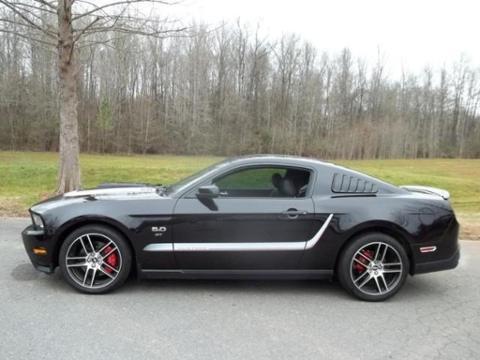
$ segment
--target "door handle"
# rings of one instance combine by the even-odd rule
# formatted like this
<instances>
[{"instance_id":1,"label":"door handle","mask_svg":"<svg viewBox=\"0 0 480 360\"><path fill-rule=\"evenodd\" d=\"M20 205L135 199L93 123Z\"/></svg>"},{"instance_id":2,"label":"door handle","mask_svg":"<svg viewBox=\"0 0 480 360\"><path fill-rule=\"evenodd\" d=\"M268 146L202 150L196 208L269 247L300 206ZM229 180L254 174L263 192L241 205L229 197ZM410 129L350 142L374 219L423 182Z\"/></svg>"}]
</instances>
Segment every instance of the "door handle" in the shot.
<instances>
[{"instance_id":1,"label":"door handle","mask_svg":"<svg viewBox=\"0 0 480 360\"><path fill-rule=\"evenodd\" d=\"M298 216L302 215L306 215L307 213L307 211L294 209L290 209L288 210L283 212L282 214L286 216L290 219L294 219L298 218Z\"/></svg>"}]
</instances>

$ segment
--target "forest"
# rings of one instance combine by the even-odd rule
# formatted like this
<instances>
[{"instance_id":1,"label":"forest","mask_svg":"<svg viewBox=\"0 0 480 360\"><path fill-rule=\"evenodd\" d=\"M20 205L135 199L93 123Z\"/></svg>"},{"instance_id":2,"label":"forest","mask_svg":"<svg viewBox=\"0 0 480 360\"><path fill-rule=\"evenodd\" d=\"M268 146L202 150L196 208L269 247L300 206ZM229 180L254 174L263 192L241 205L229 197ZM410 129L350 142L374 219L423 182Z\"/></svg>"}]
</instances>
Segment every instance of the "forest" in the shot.
<instances>
[{"instance_id":1,"label":"forest","mask_svg":"<svg viewBox=\"0 0 480 360\"><path fill-rule=\"evenodd\" d=\"M480 70L462 57L455 63L436 70L427 66L419 74L404 70L397 79L388 73L386 62L380 51L377 62L370 63L356 56L348 48L336 53L323 52L293 33L274 40L263 37L260 29L239 22L214 28L203 24L190 24L184 32L168 37L146 37L134 32L100 32L77 45L78 122L81 151L90 153L191 154L229 155L251 153L283 153L340 159L415 158L480 158ZM59 97L55 50L16 28L20 25L12 21L0 34L0 150L59 151Z\"/></svg>"}]
</instances>

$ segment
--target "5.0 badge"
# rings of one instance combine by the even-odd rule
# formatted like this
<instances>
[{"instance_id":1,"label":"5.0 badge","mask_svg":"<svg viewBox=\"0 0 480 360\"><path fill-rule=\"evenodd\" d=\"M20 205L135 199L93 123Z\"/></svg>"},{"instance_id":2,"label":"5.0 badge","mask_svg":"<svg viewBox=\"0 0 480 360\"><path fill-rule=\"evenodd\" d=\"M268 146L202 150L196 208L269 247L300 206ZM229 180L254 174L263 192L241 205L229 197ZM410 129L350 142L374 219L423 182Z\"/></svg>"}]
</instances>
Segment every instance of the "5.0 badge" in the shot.
<instances>
[{"instance_id":1,"label":"5.0 badge","mask_svg":"<svg viewBox=\"0 0 480 360\"><path fill-rule=\"evenodd\" d=\"M164 226L154 226L151 228L152 232L159 233L157 232L163 233L167 231L167 228Z\"/></svg>"}]
</instances>

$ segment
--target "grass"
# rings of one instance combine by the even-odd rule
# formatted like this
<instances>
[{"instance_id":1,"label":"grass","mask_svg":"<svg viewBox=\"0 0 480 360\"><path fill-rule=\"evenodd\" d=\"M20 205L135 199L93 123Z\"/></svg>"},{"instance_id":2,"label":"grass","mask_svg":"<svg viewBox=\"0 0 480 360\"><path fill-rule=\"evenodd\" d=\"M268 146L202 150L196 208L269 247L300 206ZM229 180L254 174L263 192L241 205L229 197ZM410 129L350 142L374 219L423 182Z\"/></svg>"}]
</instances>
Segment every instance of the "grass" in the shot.
<instances>
[{"instance_id":1,"label":"grass","mask_svg":"<svg viewBox=\"0 0 480 360\"><path fill-rule=\"evenodd\" d=\"M346 166L366 173L396 185L423 185L436 187L448 190L451 195L451 200L455 210L459 212L476 213L480 213L480 159L421 159L417 160L390 160L356 161L339 161L338 163Z\"/></svg>"},{"instance_id":2,"label":"grass","mask_svg":"<svg viewBox=\"0 0 480 360\"><path fill-rule=\"evenodd\" d=\"M452 203L462 222L464 235L470 238L480 238L480 160L454 159L429 159L427 160L385 160L353 161L334 161L337 163L366 173L397 185L406 184L427 185L450 190ZM222 159L218 157L200 156L170 156L158 155L138 156L97 155L83 154L81 158L82 175L84 188L93 187L103 182L143 182L169 184ZM0 216L24 216L29 206L43 198L50 196L55 188L58 157L57 153L15 152L0 152Z\"/></svg>"},{"instance_id":3,"label":"grass","mask_svg":"<svg viewBox=\"0 0 480 360\"><path fill-rule=\"evenodd\" d=\"M103 182L140 182L169 184L186 176L221 159L212 157L174 156L122 156L100 155L81 155L81 161L83 187L87 188L95 186ZM30 205L52 194L55 189L58 164L58 154L54 153L22 152L0 152L0 215L5 216L9 214L24 215Z\"/></svg>"}]
</instances>

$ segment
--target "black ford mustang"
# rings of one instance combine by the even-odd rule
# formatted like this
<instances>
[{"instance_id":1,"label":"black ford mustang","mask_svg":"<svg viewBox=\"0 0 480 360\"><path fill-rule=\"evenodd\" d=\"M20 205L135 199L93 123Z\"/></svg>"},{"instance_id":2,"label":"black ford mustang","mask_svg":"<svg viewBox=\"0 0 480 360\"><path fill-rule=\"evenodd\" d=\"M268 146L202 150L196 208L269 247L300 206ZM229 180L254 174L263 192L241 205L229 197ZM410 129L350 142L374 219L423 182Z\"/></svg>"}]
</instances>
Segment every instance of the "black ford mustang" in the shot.
<instances>
[{"instance_id":1,"label":"black ford mustang","mask_svg":"<svg viewBox=\"0 0 480 360\"><path fill-rule=\"evenodd\" d=\"M312 159L277 156L251 156L225 160L169 187L138 184L104 184L95 189L71 192L37 204L30 209L33 224L23 231L23 241L31 261L38 270L51 274L58 265L67 282L75 288L86 293L104 293L122 285L133 269L138 276L145 278L268 278L315 279L336 276L346 290L361 299L375 301L387 299L400 289L408 275L455 268L459 260L458 225L446 191L429 187L413 186L397 187L349 169Z\"/></svg>"}]
</instances>

